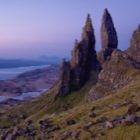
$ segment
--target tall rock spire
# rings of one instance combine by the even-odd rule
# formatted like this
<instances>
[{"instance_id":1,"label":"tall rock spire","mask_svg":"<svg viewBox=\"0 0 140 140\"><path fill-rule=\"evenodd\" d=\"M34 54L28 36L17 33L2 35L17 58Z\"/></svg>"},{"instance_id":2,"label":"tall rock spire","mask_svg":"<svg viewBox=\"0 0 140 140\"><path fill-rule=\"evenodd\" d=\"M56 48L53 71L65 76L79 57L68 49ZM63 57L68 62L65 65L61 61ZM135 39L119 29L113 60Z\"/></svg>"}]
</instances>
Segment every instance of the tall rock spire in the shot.
<instances>
[{"instance_id":1,"label":"tall rock spire","mask_svg":"<svg viewBox=\"0 0 140 140\"><path fill-rule=\"evenodd\" d=\"M86 58L85 63L86 66L87 64L88 69L93 69L91 68L95 69L96 67L96 60L97 62L95 47L95 41L94 30L92 25L92 21L90 17L90 13L89 15L88 13L86 21L84 28L83 26L82 41L81 41L83 48L82 46L83 52L83 53L87 52L87 55L86 53L84 58Z\"/></svg>"},{"instance_id":2,"label":"tall rock spire","mask_svg":"<svg viewBox=\"0 0 140 140\"><path fill-rule=\"evenodd\" d=\"M69 62L63 62L61 67L60 74L59 82L58 87L58 95L61 96L65 96L70 93L68 92L74 91L79 89L88 81L90 74L91 71L97 69L97 60L95 48L95 41L94 30L92 25L92 21L89 14L88 13L87 18L85 24L85 25L83 28L82 36L81 37L81 41L75 40L75 43L74 48L71 53L72 57L71 61Z\"/></svg>"},{"instance_id":3,"label":"tall rock spire","mask_svg":"<svg viewBox=\"0 0 140 140\"><path fill-rule=\"evenodd\" d=\"M103 50L105 47L105 49L108 48L117 48L118 42L117 35L114 25L112 18L107 9L105 7L103 14L101 28L101 41Z\"/></svg>"},{"instance_id":4,"label":"tall rock spire","mask_svg":"<svg viewBox=\"0 0 140 140\"><path fill-rule=\"evenodd\" d=\"M78 43L76 40L75 45L75 46L72 52L71 69L72 67L71 74L71 81L74 81L72 82L71 83L71 89L74 90L78 89L85 84L85 83L89 78L90 73L91 71L96 69L97 67L97 60L95 48L95 41L94 30L92 25L92 21L90 17L90 14L88 14L87 17L85 24L85 27L84 25L81 39L82 38L80 42Z\"/></svg>"},{"instance_id":5,"label":"tall rock spire","mask_svg":"<svg viewBox=\"0 0 140 140\"><path fill-rule=\"evenodd\" d=\"M60 74L59 81L58 94L57 92L58 96L61 95L59 96L63 96L67 95L67 94L70 90L70 84L69 86L70 82L70 62L66 62L64 58L60 68Z\"/></svg>"},{"instance_id":6,"label":"tall rock spire","mask_svg":"<svg viewBox=\"0 0 140 140\"><path fill-rule=\"evenodd\" d=\"M92 25L92 21L89 14L88 13L87 18L85 24L84 28L83 26L82 38L80 42L78 44L78 42L76 39L74 49L72 51L72 58L71 63L72 67L73 67L78 64L77 62L79 62L79 66L80 65L83 66L88 65L89 69L91 69L91 67L95 68L96 66L96 64L92 63L96 61L96 56L95 45L95 41L94 30ZM81 64L82 62L82 65Z\"/></svg>"},{"instance_id":7,"label":"tall rock spire","mask_svg":"<svg viewBox=\"0 0 140 140\"><path fill-rule=\"evenodd\" d=\"M130 46L126 51L127 54L135 61L139 63L140 63L140 24L139 24L137 29L135 30L134 31L131 38L130 42Z\"/></svg>"},{"instance_id":8,"label":"tall rock spire","mask_svg":"<svg viewBox=\"0 0 140 140\"><path fill-rule=\"evenodd\" d=\"M84 28L83 26L82 40L85 41L90 41L88 40L92 41L93 44L95 44L94 30L92 25L92 21L90 17L90 14L88 14L87 17L85 24Z\"/></svg>"},{"instance_id":9,"label":"tall rock spire","mask_svg":"<svg viewBox=\"0 0 140 140\"><path fill-rule=\"evenodd\" d=\"M107 57L111 55L115 48L116 49L117 49L118 41L117 35L114 25L112 18L110 14L107 9L104 9L104 10L102 18L102 22L100 31L101 35L101 41L102 49L98 54L98 59L102 65L105 61L106 61Z\"/></svg>"}]
</instances>

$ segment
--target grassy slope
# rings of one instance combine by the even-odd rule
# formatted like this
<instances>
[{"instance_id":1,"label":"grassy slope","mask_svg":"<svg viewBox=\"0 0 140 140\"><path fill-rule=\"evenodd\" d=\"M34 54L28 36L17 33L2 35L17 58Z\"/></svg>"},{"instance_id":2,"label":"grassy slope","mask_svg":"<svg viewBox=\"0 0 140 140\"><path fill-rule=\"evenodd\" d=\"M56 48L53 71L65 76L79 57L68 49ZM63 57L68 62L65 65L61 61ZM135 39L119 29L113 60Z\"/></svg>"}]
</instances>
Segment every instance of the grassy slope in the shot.
<instances>
[{"instance_id":1,"label":"grassy slope","mask_svg":"<svg viewBox=\"0 0 140 140\"><path fill-rule=\"evenodd\" d=\"M56 117L59 123L65 121L63 120L71 119L75 119L79 122L78 123L72 126L67 127L63 130L57 132L56 131L54 135L57 137L59 137L61 133L67 130L72 131L77 130L82 126L84 126L87 122L92 121L96 121L98 118L105 117L109 118L115 115L122 115L126 113L127 111L127 106L123 106L116 109L112 109L111 106L128 101L137 102L140 106L140 99L139 101L140 95L140 86L139 88L140 82L140 72L134 71L133 70L135 76L133 82L118 90L116 94L107 96L99 100L92 103L88 103L81 105L78 106L67 112L62 113L52 117L55 121ZM140 124L136 124L138 125L134 125L126 127L122 126L116 127L112 129L105 129L100 131L96 129L96 126L91 127L90 130L96 134L97 134L100 132L106 133L105 134L105 136L96 138L98 140L134 140L132 139L139 140L140 138ZM90 110L94 105L96 107L95 114L97 114L97 117L93 119L91 118L87 118L87 114L88 114ZM93 139L91 138L90 138L90 134L85 132L86 131L82 131L80 135L80 140L84 140L84 138ZM137 116L139 116L140 118L140 112L137 112Z\"/></svg>"},{"instance_id":2,"label":"grassy slope","mask_svg":"<svg viewBox=\"0 0 140 140\"><path fill-rule=\"evenodd\" d=\"M54 86L50 88L51 89L37 98L33 99L33 100L26 103L23 103L15 107L12 107L5 110L6 109L2 110L1 108L0 112L4 114L0 117L0 125L0 126L7 125L7 124L11 125L13 121L12 119L8 120L4 117L10 114L18 116L23 114L27 116L27 120L31 119L35 121L39 119L42 116L48 114L50 114L64 111L64 109L62 106L63 104L67 104L68 105L68 109L72 108L85 101L85 97L86 95L89 91L92 86L96 84L98 72L94 72L91 74L96 76L91 76L91 78L83 88L77 92L74 92L69 95L66 97L61 98L57 98L54 103L55 93L56 84L52 85Z\"/></svg>"},{"instance_id":3,"label":"grassy slope","mask_svg":"<svg viewBox=\"0 0 140 140\"><path fill-rule=\"evenodd\" d=\"M82 129L80 128L89 122L90 121L95 121L99 118L104 117L110 118L111 116L118 115L122 115L126 113L127 111L127 106L123 106L112 110L111 106L116 105L116 104L128 101L137 102L140 106L140 99L139 101L140 95L140 74L139 70L133 69L129 70L129 75L134 76L133 81L129 84L119 89L118 90L115 95L109 95L103 98L98 100L91 103L85 103L85 97L88 92L93 85L94 85L96 80L95 81L92 75L92 77L89 81L82 89L77 92L72 92L69 96L62 98L58 98L55 102L51 103L55 95L53 92L55 87L53 88L49 91L41 96L35 99L30 103L25 103L11 109L6 110L2 110L0 111L4 113L4 115L0 117L0 125L11 125L13 120L7 120L5 116L9 114L15 114L17 115L24 114L28 117L25 121L29 120L30 119L34 120L33 127L36 127L38 121L46 118L50 118L53 122L55 124L63 124L66 120L70 119L74 119L78 122L77 123L73 125L64 127L62 129L51 134L52 135L56 138L60 137L61 133L67 131L71 131L73 132L79 130L81 131L79 138L80 140L84 140L85 138L90 139L90 134ZM140 136L140 125L138 124L139 125L134 125L127 127L122 126L116 127L112 129L97 130L96 126L93 126L89 129L95 134L99 134L97 133L102 132L106 135L104 136L95 138L98 140L133 140L131 139L139 140ZM95 112L96 115L97 113L97 117L93 119L94 118L88 118L87 116L90 110L94 105L96 107ZM68 110L64 111L62 104L67 104L68 106ZM140 112L137 112L137 116L139 116L140 118ZM18 138L23 140L25 138ZM24 125L24 121L23 123L20 125Z\"/></svg>"}]
</instances>

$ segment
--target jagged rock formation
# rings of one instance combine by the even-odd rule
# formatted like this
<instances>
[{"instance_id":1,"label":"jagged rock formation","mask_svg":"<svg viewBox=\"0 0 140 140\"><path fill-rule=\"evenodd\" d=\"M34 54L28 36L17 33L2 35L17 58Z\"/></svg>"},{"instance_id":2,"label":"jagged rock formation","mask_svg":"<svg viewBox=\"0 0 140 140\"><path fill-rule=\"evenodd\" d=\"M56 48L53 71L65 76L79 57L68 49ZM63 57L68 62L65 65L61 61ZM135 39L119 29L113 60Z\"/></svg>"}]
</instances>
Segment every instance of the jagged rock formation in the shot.
<instances>
[{"instance_id":1,"label":"jagged rock formation","mask_svg":"<svg viewBox=\"0 0 140 140\"><path fill-rule=\"evenodd\" d=\"M135 61L139 63L140 63L140 23L138 27L135 31L134 31L130 41L130 46L126 51L127 54Z\"/></svg>"},{"instance_id":2,"label":"jagged rock formation","mask_svg":"<svg viewBox=\"0 0 140 140\"><path fill-rule=\"evenodd\" d=\"M101 31L101 41L102 49L98 54L97 56L100 63L103 64L106 60L109 55L110 57L114 49L116 49L118 44L118 40L116 31L114 25L112 18L110 14L106 8L103 13L101 28L100 33Z\"/></svg>"},{"instance_id":3,"label":"jagged rock formation","mask_svg":"<svg viewBox=\"0 0 140 140\"><path fill-rule=\"evenodd\" d=\"M134 81L134 77L135 73L139 72L140 67L139 63L140 65L140 24L137 29L134 31L130 41L130 46L127 50L123 52L116 49L113 52L110 57L107 58L106 62L104 62L102 71L100 73L98 77L98 81L96 85L96 86L91 89L87 99L88 102L98 99L108 94L108 93L111 94L116 92L116 90L126 85L132 81Z\"/></svg>"},{"instance_id":4,"label":"jagged rock formation","mask_svg":"<svg viewBox=\"0 0 140 140\"><path fill-rule=\"evenodd\" d=\"M69 93L70 89L70 62L66 62L65 59L64 59L61 66L60 71L59 85L58 89L59 87L58 92L58 94L62 96L68 95L66 94Z\"/></svg>"},{"instance_id":5,"label":"jagged rock formation","mask_svg":"<svg viewBox=\"0 0 140 140\"><path fill-rule=\"evenodd\" d=\"M117 50L114 50L111 56L111 58L108 58L104 64L103 63L103 68L98 77L98 81L96 85L96 86L91 89L89 94L87 98L87 100L88 102L99 99L100 98L105 96L109 93L110 94L115 93L115 91L123 86L128 84L128 83L132 81L133 77L131 74L131 72L135 71L136 68L137 70L135 62L130 59L125 53L121 51L116 49Z\"/></svg>"},{"instance_id":6,"label":"jagged rock formation","mask_svg":"<svg viewBox=\"0 0 140 140\"><path fill-rule=\"evenodd\" d=\"M80 42L79 43L76 39L74 48L71 53L72 57L71 61L69 62L64 61L62 64L60 73L60 77L58 83L58 90L57 92L59 96L66 96L69 92L77 90L81 88L89 78L90 73L92 70L96 70L97 66L97 60L95 48L95 43L94 30L93 28L91 19L89 14L88 14L85 25L83 29L82 38Z\"/></svg>"}]
</instances>

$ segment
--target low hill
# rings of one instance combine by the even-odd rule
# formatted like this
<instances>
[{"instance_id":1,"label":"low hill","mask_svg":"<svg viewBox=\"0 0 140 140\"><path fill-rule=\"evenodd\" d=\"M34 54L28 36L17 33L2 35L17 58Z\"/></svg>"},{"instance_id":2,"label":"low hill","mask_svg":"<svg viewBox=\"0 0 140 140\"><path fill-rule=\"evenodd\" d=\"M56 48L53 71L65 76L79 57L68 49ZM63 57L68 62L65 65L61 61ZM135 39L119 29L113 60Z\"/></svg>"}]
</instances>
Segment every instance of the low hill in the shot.
<instances>
[{"instance_id":1,"label":"low hill","mask_svg":"<svg viewBox=\"0 0 140 140\"><path fill-rule=\"evenodd\" d=\"M63 59L56 56L48 56L42 55L44 56L40 56L38 59L38 61L49 63L56 64L61 64L62 60Z\"/></svg>"},{"instance_id":2,"label":"low hill","mask_svg":"<svg viewBox=\"0 0 140 140\"><path fill-rule=\"evenodd\" d=\"M14 78L13 78L6 80L1 80L0 83L0 96L17 96L23 94L21 93L34 92L39 91L43 89L48 89L57 79L58 81L59 69L59 65L50 65L45 68L33 70L31 71L25 72L21 74L20 74Z\"/></svg>"}]
</instances>

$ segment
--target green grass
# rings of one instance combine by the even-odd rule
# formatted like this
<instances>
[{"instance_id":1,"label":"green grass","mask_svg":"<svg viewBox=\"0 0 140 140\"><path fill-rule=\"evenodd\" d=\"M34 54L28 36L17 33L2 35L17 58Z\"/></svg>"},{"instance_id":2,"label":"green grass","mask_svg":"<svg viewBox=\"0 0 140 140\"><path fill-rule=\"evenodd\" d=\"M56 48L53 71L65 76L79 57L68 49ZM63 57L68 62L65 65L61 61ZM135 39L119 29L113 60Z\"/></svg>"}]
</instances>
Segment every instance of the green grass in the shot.
<instances>
[{"instance_id":1,"label":"green grass","mask_svg":"<svg viewBox=\"0 0 140 140\"><path fill-rule=\"evenodd\" d=\"M18 116L24 113L28 118L19 125L24 126L26 121L30 119L34 121L31 127L37 127L38 122L43 119L50 118L53 122L53 124L59 124L63 128L50 134L55 138L59 138L62 132L69 131L75 132L74 131L80 130L81 132L79 136L79 140L84 140L84 138L91 139L89 133L84 131L82 128L85 125L90 121L94 122L101 117L105 117L110 118L115 115L124 115L127 111L127 106L123 106L115 109L111 108L113 106L117 104L129 101L140 104L140 73L136 70L131 69L129 72L129 76L133 76L133 81L128 84L117 90L115 94L110 94L96 101L90 103L86 103L85 100L86 96L89 91L95 84L97 80L98 72L93 72L91 77L89 81L85 85L85 86L78 91L70 93L67 97L58 97L54 102L55 94L55 86L45 93L39 97L35 99L30 102L22 104L7 110L0 110L5 114L0 117L0 126L7 125L11 125L13 120L8 120L5 116L9 114L15 114ZM104 136L95 138L97 140L140 140L140 124L129 126L128 127L120 126L111 129L97 130L97 126L93 126L89 129L96 135L101 132L105 134ZM92 118L86 117L93 106L95 107L95 111L94 111L97 116L96 118ZM64 122L70 119L74 119L77 123L73 125L69 126L64 126ZM66 112L63 106L64 104L68 106ZM18 140L22 140L27 139L20 136ZM137 116L140 116L140 112L137 112ZM43 135L41 132L37 135Z\"/></svg>"}]
</instances>

